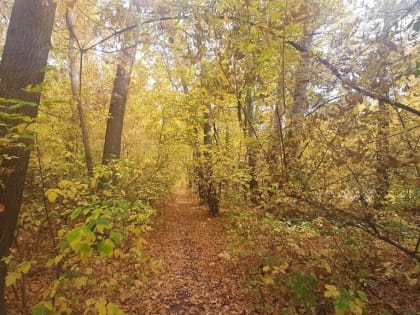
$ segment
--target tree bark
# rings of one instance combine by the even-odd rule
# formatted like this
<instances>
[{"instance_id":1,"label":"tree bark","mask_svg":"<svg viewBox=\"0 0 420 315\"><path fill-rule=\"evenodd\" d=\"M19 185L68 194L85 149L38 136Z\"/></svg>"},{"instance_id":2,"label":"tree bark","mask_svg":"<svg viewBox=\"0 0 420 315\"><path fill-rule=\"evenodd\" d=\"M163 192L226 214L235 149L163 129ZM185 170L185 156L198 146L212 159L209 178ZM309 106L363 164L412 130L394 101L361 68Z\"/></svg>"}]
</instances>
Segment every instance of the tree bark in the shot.
<instances>
[{"instance_id":1,"label":"tree bark","mask_svg":"<svg viewBox=\"0 0 420 315\"><path fill-rule=\"evenodd\" d=\"M210 123L210 116L209 112L205 112L204 115L204 127L203 125L204 133L204 147L205 145L204 153L203 182L205 199L207 204L209 208L209 211L212 216L216 216L219 212L219 202L217 193L216 188L213 177L212 159L211 152L212 136L211 132L212 126ZM208 108L209 111L212 109Z\"/></svg>"},{"instance_id":2,"label":"tree bark","mask_svg":"<svg viewBox=\"0 0 420 315\"><path fill-rule=\"evenodd\" d=\"M250 179L248 184L250 191L250 199L253 204L257 204L258 202L257 192L258 186L257 173L257 169L258 149L255 142L248 144L247 154L247 158L249 170ZM248 137L251 141L251 139L255 139L255 133L253 125L255 120L254 117L254 108L252 96L251 88L248 88L245 99L245 110L247 117L247 124L245 132L245 137Z\"/></svg>"},{"instance_id":3,"label":"tree bark","mask_svg":"<svg viewBox=\"0 0 420 315\"><path fill-rule=\"evenodd\" d=\"M376 179L375 186L374 203L373 205L375 209L381 209L385 204L385 198L389 191L390 182L388 166L390 152L389 143L390 121L390 114L389 109L385 106L385 102L379 99L378 104L378 117L376 139ZM384 39L379 41L377 49L382 53L377 55L378 68L377 77L379 81L377 88L382 95L389 95L392 87L391 81L389 81L390 74L387 66L391 53L387 48L384 41L389 35L387 31L391 22L386 16L383 16L384 23L381 36Z\"/></svg>"},{"instance_id":4,"label":"tree bark","mask_svg":"<svg viewBox=\"0 0 420 315\"><path fill-rule=\"evenodd\" d=\"M293 93L293 101L289 113L289 127L286 136L286 156L292 177L300 179L300 169L298 158L302 141L302 127L304 127L304 116L305 112L308 108L308 97L307 93L309 80L309 70L311 66L311 62L310 55L305 52L300 52L300 63L299 63L295 78L295 83ZM302 44L310 49L313 39L312 35L308 35L313 31L304 27L304 38Z\"/></svg>"},{"instance_id":5,"label":"tree bark","mask_svg":"<svg viewBox=\"0 0 420 315\"><path fill-rule=\"evenodd\" d=\"M104 165L109 164L112 160L116 160L120 158L121 152L122 132L123 128L124 116L128 95L132 71L135 59L136 49L135 44L121 51L120 56L120 62L117 67L116 77L114 81L107 122L106 132L103 153L102 164Z\"/></svg>"},{"instance_id":6,"label":"tree bark","mask_svg":"<svg viewBox=\"0 0 420 315\"><path fill-rule=\"evenodd\" d=\"M10 103L3 102L1 110L9 114L19 114L33 118L37 116L40 95L39 91L23 90L27 87L38 85L43 82L50 46L50 41L53 25L56 6L54 0L15 0L11 16L2 59L0 65L0 97L7 99L18 99L33 104L24 106L16 110L10 108ZM0 215L0 315L7 314L4 296L5 277L7 272L7 267L1 259L7 256L13 240L21 204L30 151L28 147L32 141L23 138L19 138L10 144L1 143L0 154L1 167L0 180L2 185L0 192L0 204L1 208ZM0 131L0 138L5 137L9 130L3 127ZM10 123L10 127L23 121L15 121ZM3 158L7 155L16 157L8 160Z\"/></svg>"},{"instance_id":7,"label":"tree bark","mask_svg":"<svg viewBox=\"0 0 420 315\"><path fill-rule=\"evenodd\" d=\"M388 109L383 102L379 102L378 107L379 116L378 119L376 139L376 180L374 200L374 209L381 209L384 205L385 198L388 193L390 185L388 170L389 144L389 122L390 118Z\"/></svg>"}]
</instances>

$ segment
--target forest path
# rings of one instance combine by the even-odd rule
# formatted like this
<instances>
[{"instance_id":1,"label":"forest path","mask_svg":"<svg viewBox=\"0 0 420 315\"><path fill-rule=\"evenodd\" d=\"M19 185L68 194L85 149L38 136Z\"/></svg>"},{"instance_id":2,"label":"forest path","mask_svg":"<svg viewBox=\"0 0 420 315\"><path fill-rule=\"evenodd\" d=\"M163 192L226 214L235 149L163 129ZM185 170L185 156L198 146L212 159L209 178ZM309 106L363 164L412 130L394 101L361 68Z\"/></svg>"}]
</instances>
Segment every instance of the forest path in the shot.
<instances>
[{"instance_id":1,"label":"forest path","mask_svg":"<svg viewBox=\"0 0 420 315\"><path fill-rule=\"evenodd\" d=\"M180 190L175 193L175 199L159 209L158 219L153 231L148 236L147 253L162 260L163 266L161 272L147 283L138 305L144 314L249 314L249 299L242 290L241 285L242 281L235 264L224 257L227 233L224 227L224 217L209 218L207 209L200 207L197 200L192 197L190 192L186 190Z\"/></svg>"}]
</instances>

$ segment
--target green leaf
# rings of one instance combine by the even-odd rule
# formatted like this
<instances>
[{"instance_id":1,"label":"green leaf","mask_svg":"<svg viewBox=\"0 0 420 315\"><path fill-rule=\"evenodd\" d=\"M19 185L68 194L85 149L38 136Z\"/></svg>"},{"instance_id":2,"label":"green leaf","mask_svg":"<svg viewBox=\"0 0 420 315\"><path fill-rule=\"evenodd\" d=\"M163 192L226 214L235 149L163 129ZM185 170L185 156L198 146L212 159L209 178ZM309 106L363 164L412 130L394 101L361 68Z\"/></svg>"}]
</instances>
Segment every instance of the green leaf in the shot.
<instances>
[{"instance_id":1,"label":"green leaf","mask_svg":"<svg viewBox=\"0 0 420 315\"><path fill-rule=\"evenodd\" d=\"M91 246L89 244L85 243L81 243L78 249L78 251L82 257L87 257L91 256L92 252Z\"/></svg>"},{"instance_id":2,"label":"green leaf","mask_svg":"<svg viewBox=\"0 0 420 315\"><path fill-rule=\"evenodd\" d=\"M115 245L110 239L105 239L107 240L103 240L98 243L98 248L97 246L98 251L101 256L109 257L112 256L113 252L113 247L114 249Z\"/></svg>"},{"instance_id":3,"label":"green leaf","mask_svg":"<svg viewBox=\"0 0 420 315\"><path fill-rule=\"evenodd\" d=\"M105 228L110 227L111 223L108 219L101 217L96 220L95 221L96 227L95 227L98 232L103 233Z\"/></svg>"},{"instance_id":4,"label":"green leaf","mask_svg":"<svg viewBox=\"0 0 420 315\"><path fill-rule=\"evenodd\" d=\"M32 262L30 261L25 261L20 264L19 265L17 269L18 270L22 273L26 274L30 269L32 264Z\"/></svg>"},{"instance_id":5,"label":"green leaf","mask_svg":"<svg viewBox=\"0 0 420 315\"><path fill-rule=\"evenodd\" d=\"M125 315L125 312L119 308L116 304L110 303L108 303L107 308L107 315Z\"/></svg>"},{"instance_id":6,"label":"green leaf","mask_svg":"<svg viewBox=\"0 0 420 315\"><path fill-rule=\"evenodd\" d=\"M74 210L71 215L70 218L73 220L79 217L83 210L82 208L78 208Z\"/></svg>"},{"instance_id":7,"label":"green leaf","mask_svg":"<svg viewBox=\"0 0 420 315\"><path fill-rule=\"evenodd\" d=\"M44 301L41 302L32 307L31 311L33 315L51 315L55 313L53 310L52 305L53 304L49 301L46 302Z\"/></svg>"},{"instance_id":8,"label":"green leaf","mask_svg":"<svg viewBox=\"0 0 420 315\"><path fill-rule=\"evenodd\" d=\"M364 302L368 302L368 299L366 295L363 291L358 290L357 292L360 299Z\"/></svg>"},{"instance_id":9,"label":"green leaf","mask_svg":"<svg viewBox=\"0 0 420 315\"><path fill-rule=\"evenodd\" d=\"M74 249L75 243L79 242L81 239L82 229L80 228L76 228L72 230L67 234L67 235L66 239L69 243L72 248Z\"/></svg>"},{"instance_id":10,"label":"green leaf","mask_svg":"<svg viewBox=\"0 0 420 315\"><path fill-rule=\"evenodd\" d=\"M24 133L26 134L21 134L20 137L22 139L34 140L35 139L35 135L30 133Z\"/></svg>"},{"instance_id":11,"label":"green leaf","mask_svg":"<svg viewBox=\"0 0 420 315\"><path fill-rule=\"evenodd\" d=\"M61 104L65 103L65 100L59 99L52 99L48 100L44 100L42 103L42 106L49 107L52 105L58 104L62 103Z\"/></svg>"},{"instance_id":12,"label":"green leaf","mask_svg":"<svg viewBox=\"0 0 420 315\"><path fill-rule=\"evenodd\" d=\"M109 238L116 243L117 243L121 242L123 238L123 234L115 231L111 231L110 234Z\"/></svg>"}]
</instances>

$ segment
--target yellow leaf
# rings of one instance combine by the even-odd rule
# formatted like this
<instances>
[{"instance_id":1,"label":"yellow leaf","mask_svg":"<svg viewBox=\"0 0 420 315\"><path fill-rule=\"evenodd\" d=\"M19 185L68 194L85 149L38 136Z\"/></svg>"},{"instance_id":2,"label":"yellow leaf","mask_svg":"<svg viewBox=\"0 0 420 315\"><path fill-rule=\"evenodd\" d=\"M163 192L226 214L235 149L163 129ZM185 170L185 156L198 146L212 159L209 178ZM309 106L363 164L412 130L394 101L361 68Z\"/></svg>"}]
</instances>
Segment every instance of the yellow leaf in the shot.
<instances>
[{"instance_id":1,"label":"yellow leaf","mask_svg":"<svg viewBox=\"0 0 420 315\"><path fill-rule=\"evenodd\" d=\"M336 297L340 296L340 292L339 291L335 286L326 284L325 287L328 290L324 292L324 297Z\"/></svg>"},{"instance_id":2,"label":"yellow leaf","mask_svg":"<svg viewBox=\"0 0 420 315\"><path fill-rule=\"evenodd\" d=\"M59 0L57 7L57 14L60 16L64 16L66 13L66 6L64 2L60 1Z\"/></svg>"},{"instance_id":3,"label":"yellow leaf","mask_svg":"<svg viewBox=\"0 0 420 315\"><path fill-rule=\"evenodd\" d=\"M119 249L115 249L114 252L114 256L117 257L121 258L124 257L124 253L120 250Z\"/></svg>"},{"instance_id":4,"label":"yellow leaf","mask_svg":"<svg viewBox=\"0 0 420 315\"><path fill-rule=\"evenodd\" d=\"M265 275L263 278L263 282L267 285L271 285L274 284L274 279L269 275Z\"/></svg>"},{"instance_id":5,"label":"yellow leaf","mask_svg":"<svg viewBox=\"0 0 420 315\"><path fill-rule=\"evenodd\" d=\"M263 268L263 272L267 272L270 271L271 267L270 269L270 266L264 266Z\"/></svg>"},{"instance_id":6,"label":"yellow leaf","mask_svg":"<svg viewBox=\"0 0 420 315\"><path fill-rule=\"evenodd\" d=\"M117 305L112 303L108 303L107 308L108 315L123 315L125 314Z\"/></svg>"},{"instance_id":7,"label":"yellow leaf","mask_svg":"<svg viewBox=\"0 0 420 315\"><path fill-rule=\"evenodd\" d=\"M129 231L135 235L139 235L141 233L141 229L140 228L131 226L130 228L129 226Z\"/></svg>"},{"instance_id":8,"label":"yellow leaf","mask_svg":"<svg viewBox=\"0 0 420 315\"><path fill-rule=\"evenodd\" d=\"M86 286L87 282L87 278L85 277L79 277L81 278L76 278L73 282L74 285L77 290L79 290L85 286Z\"/></svg>"},{"instance_id":9,"label":"yellow leaf","mask_svg":"<svg viewBox=\"0 0 420 315\"><path fill-rule=\"evenodd\" d=\"M327 272L330 273L332 272L331 268L327 261L323 260L322 263L322 265Z\"/></svg>"},{"instance_id":10,"label":"yellow leaf","mask_svg":"<svg viewBox=\"0 0 420 315\"><path fill-rule=\"evenodd\" d=\"M53 190L49 190L46 192L46 196L49 202L55 202L55 201L57 198L58 194Z\"/></svg>"},{"instance_id":11,"label":"yellow leaf","mask_svg":"<svg viewBox=\"0 0 420 315\"><path fill-rule=\"evenodd\" d=\"M53 281L49 294L49 297L54 298L56 294L60 284L60 281L56 280Z\"/></svg>"},{"instance_id":12,"label":"yellow leaf","mask_svg":"<svg viewBox=\"0 0 420 315\"><path fill-rule=\"evenodd\" d=\"M112 191L108 190L103 190L103 195L108 197L112 196Z\"/></svg>"},{"instance_id":13,"label":"yellow leaf","mask_svg":"<svg viewBox=\"0 0 420 315\"><path fill-rule=\"evenodd\" d=\"M99 315L107 315L106 300L104 298L100 298L100 299L96 301L95 306L95 308Z\"/></svg>"},{"instance_id":14,"label":"yellow leaf","mask_svg":"<svg viewBox=\"0 0 420 315\"><path fill-rule=\"evenodd\" d=\"M55 306L59 314L70 314L71 312L71 311L68 305L68 301L66 298L62 297L58 297L55 301Z\"/></svg>"},{"instance_id":15,"label":"yellow leaf","mask_svg":"<svg viewBox=\"0 0 420 315\"><path fill-rule=\"evenodd\" d=\"M351 312L356 315L362 315L363 313L363 309L357 304L352 301L349 304Z\"/></svg>"},{"instance_id":16,"label":"yellow leaf","mask_svg":"<svg viewBox=\"0 0 420 315\"><path fill-rule=\"evenodd\" d=\"M143 248L143 244L144 245L148 242L143 238L139 237L136 241L136 247L137 249L141 249Z\"/></svg>"},{"instance_id":17,"label":"yellow leaf","mask_svg":"<svg viewBox=\"0 0 420 315\"><path fill-rule=\"evenodd\" d=\"M57 265L59 264L64 257L63 255L57 255L54 259L54 264Z\"/></svg>"},{"instance_id":18,"label":"yellow leaf","mask_svg":"<svg viewBox=\"0 0 420 315\"><path fill-rule=\"evenodd\" d=\"M411 286L415 286L417 284L418 280L419 279L408 278L408 284Z\"/></svg>"},{"instance_id":19,"label":"yellow leaf","mask_svg":"<svg viewBox=\"0 0 420 315\"><path fill-rule=\"evenodd\" d=\"M5 281L6 285L6 286L10 286L15 284L17 280L21 279L22 275L21 273L13 272L7 274Z\"/></svg>"}]
</instances>

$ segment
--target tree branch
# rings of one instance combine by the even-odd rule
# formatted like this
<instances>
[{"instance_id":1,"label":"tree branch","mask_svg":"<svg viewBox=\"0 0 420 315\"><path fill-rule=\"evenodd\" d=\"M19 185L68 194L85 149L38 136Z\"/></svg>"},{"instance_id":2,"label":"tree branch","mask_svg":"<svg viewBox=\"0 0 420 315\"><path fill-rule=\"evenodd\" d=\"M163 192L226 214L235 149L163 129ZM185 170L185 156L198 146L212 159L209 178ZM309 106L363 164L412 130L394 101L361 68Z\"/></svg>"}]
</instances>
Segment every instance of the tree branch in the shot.
<instances>
[{"instance_id":1,"label":"tree branch","mask_svg":"<svg viewBox=\"0 0 420 315\"><path fill-rule=\"evenodd\" d=\"M309 53L319 62L328 68L334 76L338 78L343 84L355 90L363 95L370 97L377 100L388 104L400 109L407 111L416 115L420 117L420 111L414 108L404 104L397 101L391 100L389 97L375 93L364 88L346 79L333 64L331 64L328 60L321 57L310 51L303 46L293 41L287 41L288 44L293 47L297 50L301 52Z\"/></svg>"},{"instance_id":2,"label":"tree branch","mask_svg":"<svg viewBox=\"0 0 420 315\"><path fill-rule=\"evenodd\" d=\"M118 35L136 28L143 25L155 22L165 21L170 20L174 20L185 19L188 17L182 16L176 16L174 17L163 17L155 18L144 21L141 23L137 23L129 26L123 29L116 31L102 39L95 43L85 48L81 49L84 52L88 51L103 43L113 37Z\"/></svg>"},{"instance_id":3,"label":"tree branch","mask_svg":"<svg viewBox=\"0 0 420 315\"><path fill-rule=\"evenodd\" d=\"M382 227L374 223L371 218L363 218L353 214L348 210L340 208L330 204L321 203L310 198L306 197L294 192L284 192L287 196L295 199L300 200L321 210L326 211L330 213L340 214L345 217L340 218L348 221L346 223L358 228L378 239L398 249L403 252L410 257L420 262L420 257L418 253L418 247L419 241L416 245L414 250L410 250L410 249L393 240L379 231Z\"/></svg>"}]
</instances>

